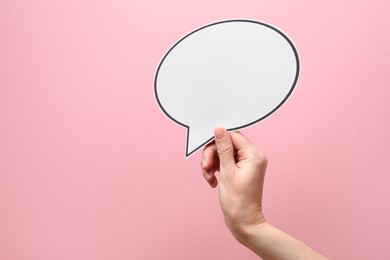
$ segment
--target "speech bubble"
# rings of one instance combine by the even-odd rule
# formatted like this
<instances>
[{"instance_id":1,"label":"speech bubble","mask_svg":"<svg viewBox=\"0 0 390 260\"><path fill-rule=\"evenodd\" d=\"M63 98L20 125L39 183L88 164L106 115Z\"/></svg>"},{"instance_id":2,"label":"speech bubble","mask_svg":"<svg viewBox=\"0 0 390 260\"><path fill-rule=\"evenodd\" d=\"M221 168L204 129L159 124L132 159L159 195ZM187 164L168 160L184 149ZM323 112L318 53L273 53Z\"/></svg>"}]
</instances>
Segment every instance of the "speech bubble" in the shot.
<instances>
[{"instance_id":1,"label":"speech bubble","mask_svg":"<svg viewBox=\"0 0 390 260\"><path fill-rule=\"evenodd\" d=\"M250 20L226 20L206 25L193 31L182 38L170 48L161 61L156 72L154 86L156 101L164 113L172 120L182 126L187 128L186 151L186 158L213 139L213 128L222 124L229 131L244 128L263 120L277 110L287 99L291 94L298 80L300 65L298 53L292 41L280 30L266 23Z\"/></svg>"}]
</instances>

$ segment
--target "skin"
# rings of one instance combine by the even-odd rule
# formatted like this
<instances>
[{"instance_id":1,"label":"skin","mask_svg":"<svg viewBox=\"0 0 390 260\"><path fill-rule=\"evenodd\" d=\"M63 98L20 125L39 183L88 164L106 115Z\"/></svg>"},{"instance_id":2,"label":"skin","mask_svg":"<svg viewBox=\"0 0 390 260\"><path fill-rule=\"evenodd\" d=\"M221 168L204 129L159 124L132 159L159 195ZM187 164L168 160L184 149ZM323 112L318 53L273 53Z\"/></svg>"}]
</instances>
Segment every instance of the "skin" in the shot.
<instances>
[{"instance_id":1,"label":"skin","mask_svg":"<svg viewBox=\"0 0 390 260\"><path fill-rule=\"evenodd\" d=\"M264 259L328 259L300 241L287 234L268 223L264 216L262 208L262 198L264 178L267 166L267 160L263 153L247 138L242 134L238 132L228 133L223 127L219 127L214 130L215 141L206 146L203 152L203 158L201 164L202 172L205 179L212 188L218 187L219 200L226 224L233 236L242 244ZM217 180L216 172L220 173Z\"/></svg>"}]
</instances>

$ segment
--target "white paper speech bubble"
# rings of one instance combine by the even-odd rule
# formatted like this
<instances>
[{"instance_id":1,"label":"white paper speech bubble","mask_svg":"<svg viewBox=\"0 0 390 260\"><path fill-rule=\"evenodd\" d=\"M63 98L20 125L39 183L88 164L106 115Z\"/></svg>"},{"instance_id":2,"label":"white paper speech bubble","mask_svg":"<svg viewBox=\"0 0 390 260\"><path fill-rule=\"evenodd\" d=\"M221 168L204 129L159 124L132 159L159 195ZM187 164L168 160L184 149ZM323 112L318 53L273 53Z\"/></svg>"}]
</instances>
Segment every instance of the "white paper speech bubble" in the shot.
<instances>
[{"instance_id":1,"label":"white paper speech bubble","mask_svg":"<svg viewBox=\"0 0 390 260\"><path fill-rule=\"evenodd\" d=\"M186 157L190 155L213 139L213 130L215 126L222 125L229 130L234 130L244 128L260 121L275 111L285 102L292 92L298 79L300 65L298 53L292 42L284 33L270 25L261 22L249 20L227 20L210 24L193 31L178 41L166 54L159 65L155 78L154 87L156 100L164 113L175 122L187 128Z\"/></svg>"}]
</instances>

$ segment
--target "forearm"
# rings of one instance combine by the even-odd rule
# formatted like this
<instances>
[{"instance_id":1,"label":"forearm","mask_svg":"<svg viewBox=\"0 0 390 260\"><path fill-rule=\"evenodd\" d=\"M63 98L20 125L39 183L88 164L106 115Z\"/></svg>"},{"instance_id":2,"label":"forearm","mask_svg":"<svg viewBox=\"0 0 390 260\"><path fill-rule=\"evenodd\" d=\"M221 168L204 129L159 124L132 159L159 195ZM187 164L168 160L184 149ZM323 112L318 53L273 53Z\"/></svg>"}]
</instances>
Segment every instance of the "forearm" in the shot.
<instances>
[{"instance_id":1,"label":"forearm","mask_svg":"<svg viewBox=\"0 0 390 260\"><path fill-rule=\"evenodd\" d=\"M245 246L250 249L259 256L266 260L271 259L328 259L305 244L280 230L265 221L264 223L244 228L241 227L239 233L233 233L237 240Z\"/></svg>"}]
</instances>

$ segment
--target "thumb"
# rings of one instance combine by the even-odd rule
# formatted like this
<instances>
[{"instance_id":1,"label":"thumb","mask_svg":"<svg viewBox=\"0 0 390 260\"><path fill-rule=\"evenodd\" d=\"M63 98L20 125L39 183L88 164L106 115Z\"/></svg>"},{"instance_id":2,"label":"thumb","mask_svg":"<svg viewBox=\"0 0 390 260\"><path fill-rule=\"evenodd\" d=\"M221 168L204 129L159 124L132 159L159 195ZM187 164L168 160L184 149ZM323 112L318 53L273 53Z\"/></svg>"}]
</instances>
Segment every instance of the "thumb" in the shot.
<instances>
[{"instance_id":1,"label":"thumb","mask_svg":"<svg viewBox=\"0 0 390 260\"><path fill-rule=\"evenodd\" d=\"M214 129L214 131L215 141L219 158L220 164L220 170L222 171L223 169L227 170L235 166L234 153L234 149L230 135L225 128L221 127L218 127Z\"/></svg>"}]
</instances>

